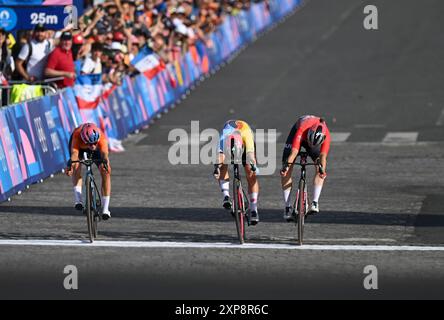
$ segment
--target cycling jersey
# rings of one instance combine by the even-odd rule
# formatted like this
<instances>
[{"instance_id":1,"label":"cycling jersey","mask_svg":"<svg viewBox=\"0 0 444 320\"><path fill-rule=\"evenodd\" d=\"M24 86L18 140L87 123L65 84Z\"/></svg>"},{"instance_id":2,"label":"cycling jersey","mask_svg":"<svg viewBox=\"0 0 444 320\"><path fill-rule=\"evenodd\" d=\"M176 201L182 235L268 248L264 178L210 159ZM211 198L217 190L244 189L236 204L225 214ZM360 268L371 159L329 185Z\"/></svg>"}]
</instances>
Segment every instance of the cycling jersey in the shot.
<instances>
[{"instance_id":1,"label":"cycling jersey","mask_svg":"<svg viewBox=\"0 0 444 320\"><path fill-rule=\"evenodd\" d=\"M220 137L219 152L223 152L225 139L227 137L235 131L239 131L241 135L245 148L245 152L248 153L250 152L255 153L255 149L254 136L252 131L249 125L245 121L239 120L230 120L225 123L223 128L222 133Z\"/></svg>"},{"instance_id":2,"label":"cycling jersey","mask_svg":"<svg viewBox=\"0 0 444 320\"><path fill-rule=\"evenodd\" d=\"M305 148L311 158L315 161L320 155L320 153L328 154L330 147L331 140L330 133L327 127L326 132L326 137L323 143L319 146L312 148L308 145L307 139L307 135L310 128L314 125L320 123L320 118L315 116L310 115L306 115L299 118L292 128L287 138L283 153L282 160L285 164L292 150L296 150L300 151L301 146Z\"/></svg>"},{"instance_id":3,"label":"cycling jersey","mask_svg":"<svg viewBox=\"0 0 444 320\"><path fill-rule=\"evenodd\" d=\"M89 152L89 150L88 145L84 143L80 136L80 133L82 129L83 125L82 125L77 128L74 131L71 136L70 141L70 151L75 150L79 152L79 154L83 152L84 151ZM96 151L98 151L101 153L108 153L108 142L103 132L99 129L100 137L98 142Z\"/></svg>"},{"instance_id":4,"label":"cycling jersey","mask_svg":"<svg viewBox=\"0 0 444 320\"><path fill-rule=\"evenodd\" d=\"M300 150L300 146L304 146L306 150L308 146L307 135L310 128L315 125L320 124L320 118L315 116L309 115L300 117L293 128L296 128L291 144L291 149L296 150ZM320 148L320 153L328 154L330 146L331 141L330 132L326 126L326 137Z\"/></svg>"}]
</instances>

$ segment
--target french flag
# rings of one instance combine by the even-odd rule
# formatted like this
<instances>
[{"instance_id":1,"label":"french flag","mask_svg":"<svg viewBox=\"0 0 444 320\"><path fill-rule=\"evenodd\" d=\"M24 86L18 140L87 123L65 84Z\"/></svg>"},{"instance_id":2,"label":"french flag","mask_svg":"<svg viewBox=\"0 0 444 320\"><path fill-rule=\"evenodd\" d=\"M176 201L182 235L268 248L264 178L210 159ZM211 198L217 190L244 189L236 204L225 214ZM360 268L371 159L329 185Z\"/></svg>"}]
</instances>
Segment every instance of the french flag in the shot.
<instances>
[{"instance_id":1,"label":"french flag","mask_svg":"<svg viewBox=\"0 0 444 320\"><path fill-rule=\"evenodd\" d=\"M87 75L81 75L76 78L76 82L74 88L75 95L78 103L79 109L95 109L98 105L100 101L102 94L103 85L102 84L102 74L89 74Z\"/></svg>"},{"instance_id":2,"label":"french flag","mask_svg":"<svg viewBox=\"0 0 444 320\"><path fill-rule=\"evenodd\" d=\"M144 46L139 52L137 56L130 63L140 72L144 74L147 78L151 79L155 77L159 72L165 69L165 64L161 58L150 48L148 46Z\"/></svg>"}]
</instances>

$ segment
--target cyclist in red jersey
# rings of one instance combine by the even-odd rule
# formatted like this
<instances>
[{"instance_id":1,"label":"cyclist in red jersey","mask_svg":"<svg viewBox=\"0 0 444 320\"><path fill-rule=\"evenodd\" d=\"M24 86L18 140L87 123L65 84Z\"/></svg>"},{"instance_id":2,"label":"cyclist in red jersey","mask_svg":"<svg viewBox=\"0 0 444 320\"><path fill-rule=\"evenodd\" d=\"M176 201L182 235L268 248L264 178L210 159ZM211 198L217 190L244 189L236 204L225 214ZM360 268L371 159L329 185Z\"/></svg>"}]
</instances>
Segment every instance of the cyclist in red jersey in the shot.
<instances>
[{"instance_id":1,"label":"cyclist in red jersey","mask_svg":"<svg viewBox=\"0 0 444 320\"><path fill-rule=\"evenodd\" d=\"M292 128L286 142L282 156L283 167L281 171L281 181L285 205L284 219L288 221L292 220L291 212L292 210L290 197L292 185L292 177L293 163L296 159L302 146L305 149L314 162L319 162L323 169L321 173L319 167L315 165L316 173L313 183L313 199L308 213L319 213L319 199L326 176L327 156L329 152L331 140L330 133L324 119L311 115L306 115L299 118Z\"/></svg>"},{"instance_id":2,"label":"cyclist in red jersey","mask_svg":"<svg viewBox=\"0 0 444 320\"><path fill-rule=\"evenodd\" d=\"M96 160L102 160L103 162L99 167L102 179L102 218L107 221L111 216L109 209L110 196L111 192L111 168L109 158L108 142L103 132L93 123L85 123L75 129L71 136L69 141L70 159L65 170L67 175L72 177L74 189L75 209L82 211L83 209L82 196L82 186L81 165L77 163L72 164L72 161L75 161L82 157L85 152Z\"/></svg>"}]
</instances>

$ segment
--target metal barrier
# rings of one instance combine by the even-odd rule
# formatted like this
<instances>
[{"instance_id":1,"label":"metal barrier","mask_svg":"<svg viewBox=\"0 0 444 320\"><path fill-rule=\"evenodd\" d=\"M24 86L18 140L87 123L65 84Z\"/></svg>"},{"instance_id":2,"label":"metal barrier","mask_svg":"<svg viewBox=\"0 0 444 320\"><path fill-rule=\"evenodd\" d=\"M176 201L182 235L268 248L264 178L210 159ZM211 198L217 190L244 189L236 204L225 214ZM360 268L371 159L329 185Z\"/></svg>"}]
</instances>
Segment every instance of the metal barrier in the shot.
<instances>
[{"instance_id":1,"label":"metal barrier","mask_svg":"<svg viewBox=\"0 0 444 320\"><path fill-rule=\"evenodd\" d=\"M26 81L9 81L7 85L0 85L0 89L1 103L0 107L11 105L11 92L13 88L17 85L26 84L30 86L39 86L43 91L43 96L48 95L56 94L58 92L58 88L55 82L60 81L64 79L64 77L58 77L54 78L50 78L39 81L32 82ZM33 100L40 97L33 97L35 98L27 99L25 98L22 100L20 102Z\"/></svg>"}]
</instances>

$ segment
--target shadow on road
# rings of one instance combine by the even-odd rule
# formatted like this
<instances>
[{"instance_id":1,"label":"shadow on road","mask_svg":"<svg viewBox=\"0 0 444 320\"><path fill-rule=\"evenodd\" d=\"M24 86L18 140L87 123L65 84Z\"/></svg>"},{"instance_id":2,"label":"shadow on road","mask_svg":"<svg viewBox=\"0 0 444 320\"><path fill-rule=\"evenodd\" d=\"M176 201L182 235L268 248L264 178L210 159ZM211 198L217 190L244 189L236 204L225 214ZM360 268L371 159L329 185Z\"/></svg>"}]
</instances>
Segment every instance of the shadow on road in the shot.
<instances>
[{"instance_id":1,"label":"shadow on road","mask_svg":"<svg viewBox=\"0 0 444 320\"><path fill-rule=\"evenodd\" d=\"M306 218L309 223L330 224L363 225L400 226L440 227L444 226L444 215L439 215L435 213L408 214L396 213L376 213L354 212L330 211L323 211L316 215L311 215ZM224 222L231 221L232 217L227 211L217 208L164 208L142 207L112 207L112 219L134 219L195 222ZM69 207L13 206L0 206L0 218L2 213L10 213L38 215L77 216L82 214ZM267 223L283 223L282 214L282 209L262 209L260 212L261 221Z\"/></svg>"}]
</instances>

